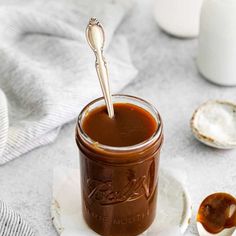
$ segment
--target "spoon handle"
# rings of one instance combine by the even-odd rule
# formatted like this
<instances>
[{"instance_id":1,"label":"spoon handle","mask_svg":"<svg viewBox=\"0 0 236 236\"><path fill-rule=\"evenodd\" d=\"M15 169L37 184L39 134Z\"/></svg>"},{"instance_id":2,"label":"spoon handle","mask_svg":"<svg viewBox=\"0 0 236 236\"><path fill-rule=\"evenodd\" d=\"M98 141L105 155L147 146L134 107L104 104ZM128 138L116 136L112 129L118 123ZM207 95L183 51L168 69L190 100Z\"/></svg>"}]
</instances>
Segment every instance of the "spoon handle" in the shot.
<instances>
[{"instance_id":1,"label":"spoon handle","mask_svg":"<svg viewBox=\"0 0 236 236\"><path fill-rule=\"evenodd\" d=\"M102 26L97 20L96 18L91 18L91 19L86 30L86 37L89 44L95 55L96 59L95 65L97 73L102 90L105 101L107 108L109 117L112 118L114 117L114 110L110 90L107 65L104 55L103 57L103 50L105 39L105 35L104 30Z\"/></svg>"},{"instance_id":2,"label":"spoon handle","mask_svg":"<svg viewBox=\"0 0 236 236\"><path fill-rule=\"evenodd\" d=\"M105 59L102 53L102 51L98 51L96 55L96 68L100 83L100 84L102 88L105 101L108 107L108 114L110 118L113 118L114 114L114 112L111 95L110 92L110 88L108 76L107 64Z\"/></svg>"}]
</instances>

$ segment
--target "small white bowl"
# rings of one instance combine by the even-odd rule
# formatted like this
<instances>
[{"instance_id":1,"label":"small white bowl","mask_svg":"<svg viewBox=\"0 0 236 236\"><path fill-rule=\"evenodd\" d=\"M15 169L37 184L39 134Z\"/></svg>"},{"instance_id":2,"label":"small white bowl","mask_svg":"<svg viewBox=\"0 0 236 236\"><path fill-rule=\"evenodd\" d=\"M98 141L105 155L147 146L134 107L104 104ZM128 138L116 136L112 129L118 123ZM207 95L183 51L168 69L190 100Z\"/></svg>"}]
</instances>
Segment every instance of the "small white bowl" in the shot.
<instances>
[{"instance_id":1,"label":"small white bowl","mask_svg":"<svg viewBox=\"0 0 236 236\"><path fill-rule=\"evenodd\" d=\"M213 147L221 149L231 149L236 148L236 104L229 102L225 101L213 100L214 101L209 101L201 105L194 113L191 120L191 128L194 135L198 140L207 145Z\"/></svg>"}]
</instances>

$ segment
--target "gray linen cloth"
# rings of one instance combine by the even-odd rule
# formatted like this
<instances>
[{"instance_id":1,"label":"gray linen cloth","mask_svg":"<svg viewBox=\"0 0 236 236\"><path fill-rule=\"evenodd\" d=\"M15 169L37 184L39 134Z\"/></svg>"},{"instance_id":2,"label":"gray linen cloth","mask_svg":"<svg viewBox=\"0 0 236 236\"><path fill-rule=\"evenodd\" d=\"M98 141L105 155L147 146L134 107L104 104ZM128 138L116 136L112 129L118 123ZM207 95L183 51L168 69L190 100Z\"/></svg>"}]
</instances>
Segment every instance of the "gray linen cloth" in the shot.
<instances>
[{"instance_id":1,"label":"gray linen cloth","mask_svg":"<svg viewBox=\"0 0 236 236\"><path fill-rule=\"evenodd\" d=\"M6 204L1 201L0 202L0 235L3 236L34 236L35 234L33 230L28 224L19 214L15 212L11 209L6 206Z\"/></svg>"},{"instance_id":2,"label":"gray linen cloth","mask_svg":"<svg viewBox=\"0 0 236 236\"><path fill-rule=\"evenodd\" d=\"M0 3L0 164L3 164L36 147L52 142L57 136L62 125L76 118L82 106L92 99L102 95L94 66L94 56L85 39L85 29L90 17L95 16L103 23L107 34L106 46L108 45L106 54L110 73L112 92L116 93L134 78L136 71L131 63L127 44L124 38L118 34L113 37L115 31L130 6L132 1L120 0L59 0L48 0L26 1L22 0L5 6Z\"/></svg>"},{"instance_id":3,"label":"gray linen cloth","mask_svg":"<svg viewBox=\"0 0 236 236\"><path fill-rule=\"evenodd\" d=\"M0 0L0 165L4 164L13 159L39 146L52 142L57 136L62 125L76 118L82 107L91 100L101 95L99 85L94 66L95 57L86 42L84 33L90 16L96 16L104 25L107 36L106 42L107 48L106 53L110 73L112 92L117 93L133 79L137 72L131 62L127 43L123 36L116 30L121 21L132 5L132 1L122 0L29 0ZM0 201L0 236L23 236L34 235L34 233L18 214L6 207L5 203Z\"/></svg>"}]
</instances>

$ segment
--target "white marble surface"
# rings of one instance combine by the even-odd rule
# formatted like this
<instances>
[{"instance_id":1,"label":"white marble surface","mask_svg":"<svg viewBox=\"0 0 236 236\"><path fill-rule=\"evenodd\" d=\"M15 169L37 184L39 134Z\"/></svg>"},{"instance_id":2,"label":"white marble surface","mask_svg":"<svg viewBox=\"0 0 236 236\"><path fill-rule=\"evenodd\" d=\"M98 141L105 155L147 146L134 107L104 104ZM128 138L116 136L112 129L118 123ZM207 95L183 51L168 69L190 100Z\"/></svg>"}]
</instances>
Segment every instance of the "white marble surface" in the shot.
<instances>
[{"instance_id":1,"label":"white marble surface","mask_svg":"<svg viewBox=\"0 0 236 236\"><path fill-rule=\"evenodd\" d=\"M171 37L160 31L153 18L151 5L145 0L140 1L125 20L120 29L127 37L129 41L133 60L140 72L133 83L124 89L123 93L131 94L145 98L154 104L162 115L165 127L165 142L161 157L162 165L179 157L184 158L185 164L181 169L187 173L188 179L188 186L193 202L194 214L191 225L186 235L196 235L194 220L196 212L201 200L210 193L218 191L225 191L236 194L236 168L235 163L236 151L220 151L205 146L193 138L189 126L189 121L194 110L201 103L209 99L224 99L236 101L236 88L219 87L204 80L199 74L196 67L197 40L182 40ZM63 128L55 143L35 150L0 168L0 198L10 205L24 216L33 226L39 235L52 236L57 235L51 223L49 208L52 192L52 175L54 166L61 164L68 166L75 166L78 162L78 154L74 139L74 131L75 121Z\"/></svg>"}]
</instances>

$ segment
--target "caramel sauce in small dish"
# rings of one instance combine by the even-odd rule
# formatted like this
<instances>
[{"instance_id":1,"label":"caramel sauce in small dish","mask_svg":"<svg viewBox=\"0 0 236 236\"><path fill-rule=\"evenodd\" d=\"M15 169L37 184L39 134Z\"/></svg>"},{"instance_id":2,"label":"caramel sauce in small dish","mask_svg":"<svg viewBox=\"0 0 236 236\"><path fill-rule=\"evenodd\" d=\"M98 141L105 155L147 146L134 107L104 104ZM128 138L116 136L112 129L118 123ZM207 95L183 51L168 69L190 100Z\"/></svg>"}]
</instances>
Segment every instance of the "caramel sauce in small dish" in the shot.
<instances>
[{"instance_id":1,"label":"caramel sauce in small dish","mask_svg":"<svg viewBox=\"0 0 236 236\"><path fill-rule=\"evenodd\" d=\"M200 236L214 235L221 236L231 236L235 230L236 226L236 198L231 195L227 193L215 193L205 198L201 204L197 216L197 226Z\"/></svg>"}]
</instances>

